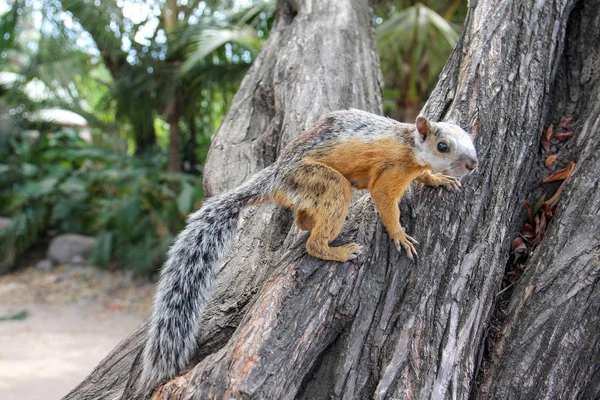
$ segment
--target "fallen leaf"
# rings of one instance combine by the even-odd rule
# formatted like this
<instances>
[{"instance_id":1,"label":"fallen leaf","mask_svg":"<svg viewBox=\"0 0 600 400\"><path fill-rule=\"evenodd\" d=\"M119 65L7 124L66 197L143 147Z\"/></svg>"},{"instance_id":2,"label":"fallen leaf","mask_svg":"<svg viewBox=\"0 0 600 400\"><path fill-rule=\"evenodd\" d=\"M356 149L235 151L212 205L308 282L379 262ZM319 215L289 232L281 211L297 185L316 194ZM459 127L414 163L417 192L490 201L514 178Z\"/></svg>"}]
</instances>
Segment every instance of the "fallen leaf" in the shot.
<instances>
[{"instance_id":1,"label":"fallen leaf","mask_svg":"<svg viewBox=\"0 0 600 400\"><path fill-rule=\"evenodd\" d=\"M542 183L548 183L567 179L572 173L575 165L574 161L570 161L568 165L565 168L555 172L551 175L548 177L544 179Z\"/></svg>"},{"instance_id":2,"label":"fallen leaf","mask_svg":"<svg viewBox=\"0 0 600 400\"><path fill-rule=\"evenodd\" d=\"M536 232L539 237L540 242L541 240L545 234L547 226L547 221L546 217L544 213L542 213L539 222L536 226Z\"/></svg>"},{"instance_id":3,"label":"fallen leaf","mask_svg":"<svg viewBox=\"0 0 600 400\"><path fill-rule=\"evenodd\" d=\"M558 199L568 179L572 174L574 170L575 164L573 161L570 161L568 165L564 170L567 170L567 174L563 182L555 194L548 200L544 202L544 204L547 208L551 209L551 205L552 207ZM559 172L561 171L556 171Z\"/></svg>"},{"instance_id":4,"label":"fallen leaf","mask_svg":"<svg viewBox=\"0 0 600 400\"><path fill-rule=\"evenodd\" d=\"M555 136L556 139L560 141L563 141L573 136L575 132L571 131L570 132L558 133Z\"/></svg>"},{"instance_id":5,"label":"fallen leaf","mask_svg":"<svg viewBox=\"0 0 600 400\"><path fill-rule=\"evenodd\" d=\"M560 121L559 126L561 128L565 128L570 125L573 119L573 116L568 116L566 117L565 117Z\"/></svg>"},{"instance_id":6,"label":"fallen leaf","mask_svg":"<svg viewBox=\"0 0 600 400\"><path fill-rule=\"evenodd\" d=\"M535 230L532 225L526 223L523 227L522 232L523 237L527 239L531 239L535 237Z\"/></svg>"},{"instance_id":7,"label":"fallen leaf","mask_svg":"<svg viewBox=\"0 0 600 400\"><path fill-rule=\"evenodd\" d=\"M534 224L533 217L530 206L529 202L526 199L524 202L525 207L527 211L528 219L529 223L532 225Z\"/></svg>"},{"instance_id":8,"label":"fallen leaf","mask_svg":"<svg viewBox=\"0 0 600 400\"><path fill-rule=\"evenodd\" d=\"M513 251L514 254L524 254L524 255L528 254L529 251L527 245L524 243L522 243L516 247Z\"/></svg>"},{"instance_id":9,"label":"fallen leaf","mask_svg":"<svg viewBox=\"0 0 600 400\"><path fill-rule=\"evenodd\" d=\"M556 160L558 155L556 154L546 157L545 164L548 168L551 168L553 164Z\"/></svg>"},{"instance_id":10,"label":"fallen leaf","mask_svg":"<svg viewBox=\"0 0 600 400\"><path fill-rule=\"evenodd\" d=\"M19 312L18 312L11 315L4 316L0 316L0 321L17 320L22 320L28 317L28 311L24 310Z\"/></svg>"},{"instance_id":11,"label":"fallen leaf","mask_svg":"<svg viewBox=\"0 0 600 400\"><path fill-rule=\"evenodd\" d=\"M513 251L519 246L524 243L523 239L520 237L518 237L513 240L511 248Z\"/></svg>"},{"instance_id":12,"label":"fallen leaf","mask_svg":"<svg viewBox=\"0 0 600 400\"><path fill-rule=\"evenodd\" d=\"M109 302L111 301L107 302L106 301L105 306L109 309L114 311L121 310L125 307L123 305L115 302Z\"/></svg>"},{"instance_id":13,"label":"fallen leaf","mask_svg":"<svg viewBox=\"0 0 600 400\"><path fill-rule=\"evenodd\" d=\"M553 124L551 124L545 133L542 137L541 144L545 151L548 153L550 152L550 140L552 136L553 132Z\"/></svg>"},{"instance_id":14,"label":"fallen leaf","mask_svg":"<svg viewBox=\"0 0 600 400\"><path fill-rule=\"evenodd\" d=\"M550 219L554 217L556 209L556 205L547 205L545 202L542 208L542 210L548 219Z\"/></svg>"}]
</instances>

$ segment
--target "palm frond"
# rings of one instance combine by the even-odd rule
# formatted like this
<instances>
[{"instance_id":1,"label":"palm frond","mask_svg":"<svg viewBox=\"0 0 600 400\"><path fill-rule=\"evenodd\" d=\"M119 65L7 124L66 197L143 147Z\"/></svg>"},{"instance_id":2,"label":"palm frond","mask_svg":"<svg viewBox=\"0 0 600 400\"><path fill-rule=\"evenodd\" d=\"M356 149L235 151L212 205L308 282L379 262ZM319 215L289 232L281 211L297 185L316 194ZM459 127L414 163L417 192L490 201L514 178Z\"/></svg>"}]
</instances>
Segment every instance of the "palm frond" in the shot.
<instances>
[{"instance_id":1,"label":"palm frond","mask_svg":"<svg viewBox=\"0 0 600 400\"><path fill-rule=\"evenodd\" d=\"M451 48L455 45L459 36L455 27L433 10L421 4L417 4L394 14L377 28L377 38L380 44L384 47L400 47L404 49L417 46L428 46L432 47L441 45L435 33L437 33Z\"/></svg>"},{"instance_id":2,"label":"palm frond","mask_svg":"<svg viewBox=\"0 0 600 400\"><path fill-rule=\"evenodd\" d=\"M262 42L260 38L253 29L247 26L235 27L227 28L212 28L200 30L192 39L189 44L191 51L181 66L180 73L185 74L189 72L195 65L201 62L208 56L216 50L228 43L235 43L246 49L260 49Z\"/></svg>"}]
</instances>

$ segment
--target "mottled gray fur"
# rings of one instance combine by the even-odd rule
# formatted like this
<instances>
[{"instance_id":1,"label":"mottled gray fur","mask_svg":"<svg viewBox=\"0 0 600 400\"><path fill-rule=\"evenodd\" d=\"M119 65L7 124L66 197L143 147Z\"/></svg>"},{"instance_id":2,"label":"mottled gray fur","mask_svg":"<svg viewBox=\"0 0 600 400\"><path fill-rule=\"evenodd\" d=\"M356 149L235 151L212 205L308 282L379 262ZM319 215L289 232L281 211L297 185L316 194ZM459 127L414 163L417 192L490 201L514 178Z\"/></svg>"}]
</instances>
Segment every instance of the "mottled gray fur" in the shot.
<instances>
[{"instance_id":1,"label":"mottled gray fur","mask_svg":"<svg viewBox=\"0 0 600 400\"><path fill-rule=\"evenodd\" d=\"M168 259L162 269L150 321L148 339L143 354L143 369L141 379L137 386L141 398L150 395L152 389L165 380L175 376L187 367L196 349L196 336L200 320L215 277L214 267L237 229L238 217L243 208L253 203L268 200L281 182L282 177L307 155L328 149L339 141L350 138L360 138L367 141L379 138L393 136L415 149L416 155L424 154L433 158L438 156L429 154L430 149L424 148L414 124L407 124L359 110L349 110L330 113L301 135L284 150L277 161L234 190L207 200L201 208L189 217L187 226L178 236L168 255ZM455 141L462 146L459 150L475 155L470 137L455 125L438 123L436 135L458 135L461 140ZM464 133L464 139L457 129Z\"/></svg>"},{"instance_id":2,"label":"mottled gray fur","mask_svg":"<svg viewBox=\"0 0 600 400\"><path fill-rule=\"evenodd\" d=\"M272 192L275 164L260 172L241 186L227 193L208 199L201 208L190 216L186 227L178 236L168 255L168 259L162 269L151 316L148 338L143 355L143 368L140 388L146 395L159 383L174 376L185 369L195 350L198 326L215 274L214 268L237 228L238 216L243 208L268 196Z\"/></svg>"}]
</instances>

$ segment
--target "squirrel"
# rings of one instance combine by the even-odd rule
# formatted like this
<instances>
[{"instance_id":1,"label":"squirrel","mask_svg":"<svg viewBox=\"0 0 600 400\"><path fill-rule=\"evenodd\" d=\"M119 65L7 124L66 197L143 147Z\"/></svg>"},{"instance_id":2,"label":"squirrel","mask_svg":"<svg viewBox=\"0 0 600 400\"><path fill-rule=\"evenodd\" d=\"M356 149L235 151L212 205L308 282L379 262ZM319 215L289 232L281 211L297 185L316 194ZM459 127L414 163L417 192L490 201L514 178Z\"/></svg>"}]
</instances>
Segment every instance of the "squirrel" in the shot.
<instances>
[{"instance_id":1,"label":"squirrel","mask_svg":"<svg viewBox=\"0 0 600 400\"><path fill-rule=\"evenodd\" d=\"M200 209L190 215L186 227L178 236L162 269L149 325L148 339L142 354L142 373L139 386L146 397L159 384L183 371L194 356L198 326L216 274L215 266L236 231L239 214L247 206L270 201L296 212L296 224L302 230L311 231L305 247L309 255L320 259L344 262L360 256L362 248L355 242L332 248L329 244L341 233L351 201L352 187L369 190L389 235L400 252L403 248L411 261L416 254L415 245L419 243L404 231L400 223L399 199L413 180L432 186L443 186L449 189L460 189L459 178L472 172L479 163L471 136L452 122L432 122L420 114L414 124L403 123L364 111L349 109L328 114L294 140L273 164L258 173L242 185L228 192L208 199Z\"/></svg>"}]
</instances>

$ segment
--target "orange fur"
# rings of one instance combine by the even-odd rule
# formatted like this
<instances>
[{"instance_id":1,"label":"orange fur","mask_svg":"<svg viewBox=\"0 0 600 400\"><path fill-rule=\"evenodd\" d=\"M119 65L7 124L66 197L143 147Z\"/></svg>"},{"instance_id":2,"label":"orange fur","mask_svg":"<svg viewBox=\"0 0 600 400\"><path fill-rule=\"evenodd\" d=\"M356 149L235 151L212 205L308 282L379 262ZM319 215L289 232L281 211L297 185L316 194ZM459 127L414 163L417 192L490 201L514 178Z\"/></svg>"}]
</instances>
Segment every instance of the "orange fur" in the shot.
<instances>
[{"instance_id":1,"label":"orange fur","mask_svg":"<svg viewBox=\"0 0 600 400\"><path fill-rule=\"evenodd\" d=\"M322 151L316 158L321 162L337 170L348 180L355 183L355 187L362 189L368 188L370 183L384 170L396 166L402 166L409 170L420 171L424 169L413 161L413 149L397 139L390 137L367 142L359 139L350 139L332 147L328 153Z\"/></svg>"},{"instance_id":2,"label":"orange fur","mask_svg":"<svg viewBox=\"0 0 600 400\"><path fill-rule=\"evenodd\" d=\"M426 170L415 179L419 182L431 186L438 186L442 185L449 189L459 189L461 186L459 182L455 178L439 173L431 173L431 171Z\"/></svg>"},{"instance_id":3,"label":"orange fur","mask_svg":"<svg viewBox=\"0 0 600 400\"><path fill-rule=\"evenodd\" d=\"M315 224L312 218L308 216L306 212L302 210L298 210L297 212L296 219L296 223L300 230L309 231L313 229Z\"/></svg>"},{"instance_id":4,"label":"orange fur","mask_svg":"<svg viewBox=\"0 0 600 400\"><path fill-rule=\"evenodd\" d=\"M318 258L339 261L346 261L356 257L361 250L355 243L333 248L329 245L341 232L351 200L351 189L350 182L359 189L365 188L369 189L390 236L395 242L403 244L408 240L400 223L399 200L412 181L423 173L426 168L414 162L413 149L393 137L367 141L356 139L349 139L305 157L298 165L286 172L281 185L274 193L274 202L297 211L296 222L301 230L312 230L306 246L308 253Z\"/></svg>"}]
</instances>

